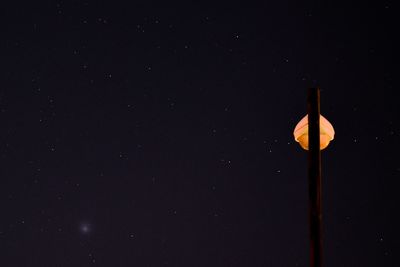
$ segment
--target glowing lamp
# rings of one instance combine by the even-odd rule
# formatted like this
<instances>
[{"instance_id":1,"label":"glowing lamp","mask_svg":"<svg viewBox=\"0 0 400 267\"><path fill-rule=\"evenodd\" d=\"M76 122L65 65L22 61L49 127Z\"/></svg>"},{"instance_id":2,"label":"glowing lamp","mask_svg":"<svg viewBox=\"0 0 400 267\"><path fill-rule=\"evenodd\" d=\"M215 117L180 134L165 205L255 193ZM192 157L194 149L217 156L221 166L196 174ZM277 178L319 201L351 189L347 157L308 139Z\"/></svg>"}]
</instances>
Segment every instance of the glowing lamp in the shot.
<instances>
[{"instance_id":1,"label":"glowing lamp","mask_svg":"<svg viewBox=\"0 0 400 267\"><path fill-rule=\"evenodd\" d=\"M320 116L320 148L321 150L325 149L334 138L335 131L331 123L325 118L321 115ZM306 115L296 126L293 134L294 134L295 141L299 142L300 145L303 149L308 150L308 140L309 142L308 133L308 115Z\"/></svg>"}]
</instances>

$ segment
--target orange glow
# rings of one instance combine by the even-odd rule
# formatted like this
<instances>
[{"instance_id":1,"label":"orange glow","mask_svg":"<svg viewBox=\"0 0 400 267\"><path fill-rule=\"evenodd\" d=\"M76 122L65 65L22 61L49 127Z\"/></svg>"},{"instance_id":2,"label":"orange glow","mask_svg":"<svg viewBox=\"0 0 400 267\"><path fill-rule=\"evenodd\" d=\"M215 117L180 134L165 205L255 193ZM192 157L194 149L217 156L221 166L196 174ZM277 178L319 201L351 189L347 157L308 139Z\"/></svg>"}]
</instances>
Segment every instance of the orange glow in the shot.
<instances>
[{"instance_id":1,"label":"orange glow","mask_svg":"<svg viewBox=\"0 0 400 267\"><path fill-rule=\"evenodd\" d=\"M335 131L331 123L325 118L321 115L320 116L320 148L321 150L325 149L334 138ZM296 126L293 134L296 141L300 144L303 149L308 150L308 115L306 115Z\"/></svg>"}]
</instances>

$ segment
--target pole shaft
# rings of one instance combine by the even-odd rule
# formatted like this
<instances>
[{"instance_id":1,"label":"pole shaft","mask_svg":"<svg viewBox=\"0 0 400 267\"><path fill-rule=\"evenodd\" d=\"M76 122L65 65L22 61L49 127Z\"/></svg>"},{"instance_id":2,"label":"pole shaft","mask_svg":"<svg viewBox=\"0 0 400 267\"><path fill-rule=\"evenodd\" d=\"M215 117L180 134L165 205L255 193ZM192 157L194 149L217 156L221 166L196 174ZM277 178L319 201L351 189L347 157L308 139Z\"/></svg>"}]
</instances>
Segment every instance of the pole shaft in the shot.
<instances>
[{"instance_id":1,"label":"pole shaft","mask_svg":"<svg viewBox=\"0 0 400 267\"><path fill-rule=\"evenodd\" d=\"M319 88L310 88L308 91L308 103L307 107L308 111L309 139L308 165L309 193L309 211L310 233L310 267L322 267L322 224L321 201L321 163L320 140L320 93Z\"/></svg>"}]
</instances>

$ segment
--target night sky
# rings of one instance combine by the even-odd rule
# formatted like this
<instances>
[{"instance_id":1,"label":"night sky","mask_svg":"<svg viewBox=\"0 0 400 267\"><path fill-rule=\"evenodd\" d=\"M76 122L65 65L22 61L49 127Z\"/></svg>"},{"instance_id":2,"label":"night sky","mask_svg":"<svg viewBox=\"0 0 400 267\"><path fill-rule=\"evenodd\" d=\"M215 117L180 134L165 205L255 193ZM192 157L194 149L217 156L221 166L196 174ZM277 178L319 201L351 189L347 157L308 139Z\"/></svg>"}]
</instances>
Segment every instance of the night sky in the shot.
<instances>
[{"instance_id":1,"label":"night sky","mask_svg":"<svg viewBox=\"0 0 400 267\"><path fill-rule=\"evenodd\" d=\"M400 148L400 109L394 86L395 73L394 40L398 32L394 22L398 14L391 1L357 4L335 2L330 4L276 1L262 5L241 5L230 2L208 5L191 4L179 5L157 3L121 5L114 1L52 1L29 4L3 4L1 17L0 154L0 266L20 267L87 266L270 267L309 266L307 154L293 139L293 128L306 113L307 88L321 87L321 113L335 126L336 138L322 154L324 234L324 262L327 267L400 266L399 204L400 164L397 155Z\"/></svg>"}]
</instances>

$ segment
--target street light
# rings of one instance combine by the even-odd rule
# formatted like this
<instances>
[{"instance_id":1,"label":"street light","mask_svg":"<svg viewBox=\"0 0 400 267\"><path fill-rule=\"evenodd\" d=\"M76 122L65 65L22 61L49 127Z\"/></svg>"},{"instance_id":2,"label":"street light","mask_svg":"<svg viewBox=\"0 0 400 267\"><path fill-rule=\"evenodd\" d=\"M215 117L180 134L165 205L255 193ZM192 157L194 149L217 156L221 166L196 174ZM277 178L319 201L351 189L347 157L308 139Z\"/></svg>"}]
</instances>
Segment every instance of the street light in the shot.
<instances>
[{"instance_id":1,"label":"street light","mask_svg":"<svg viewBox=\"0 0 400 267\"><path fill-rule=\"evenodd\" d=\"M325 149L334 138L335 131L332 125L326 118L321 115L320 116L320 150L321 150ZM295 141L299 142L300 145L303 149L308 150L309 137L308 134L309 129L308 124L308 115L307 115L297 124L293 133L294 135Z\"/></svg>"},{"instance_id":2,"label":"street light","mask_svg":"<svg viewBox=\"0 0 400 267\"><path fill-rule=\"evenodd\" d=\"M310 240L310 267L322 267L322 218L321 195L322 191L321 184L321 150L327 147L331 140L333 140L335 133L333 127L320 113L320 92L319 88L310 88L308 91L307 108L308 114L297 124L293 133L296 141L298 142L303 149L308 150L308 171L309 193L309 206Z\"/></svg>"}]
</instances>

